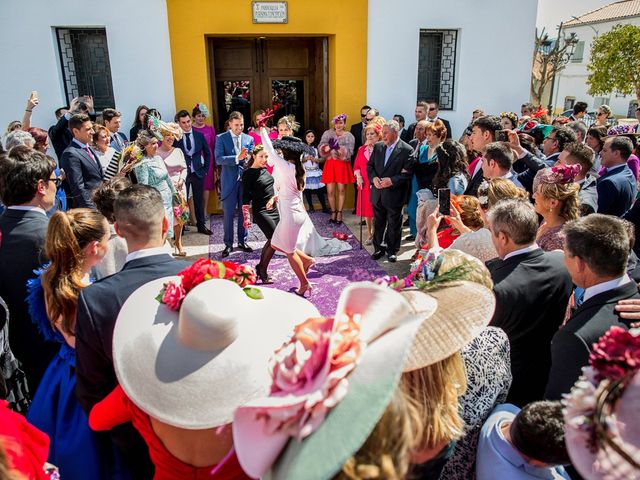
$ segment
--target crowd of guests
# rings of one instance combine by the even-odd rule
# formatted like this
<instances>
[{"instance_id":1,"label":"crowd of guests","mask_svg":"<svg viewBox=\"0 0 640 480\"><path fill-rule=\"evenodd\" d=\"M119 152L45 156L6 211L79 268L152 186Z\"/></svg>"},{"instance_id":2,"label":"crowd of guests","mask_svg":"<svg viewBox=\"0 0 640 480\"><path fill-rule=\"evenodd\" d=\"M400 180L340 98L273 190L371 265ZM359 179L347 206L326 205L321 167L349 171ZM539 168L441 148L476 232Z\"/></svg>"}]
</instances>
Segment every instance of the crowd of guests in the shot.
<instances>
[{"instance_id":1,"label":"crowd of guests","mask_svg":"<svg viewBox=\"0 0 640 480\"><path fill-rule=\"evenodd\" d=\"M159 112L140 107L129 139L120 130L120 113L106 108L95 126L89 97L75 100L48 133L59 160L46 155L47 138L17 130L8 135L0 159L0 269L11 274L0 276L0 396L0 472L8 478L226 478L401 479L640 478L638 403L640 341L632 326L640 317L636 228L640 221L634 128L598 124L583 130L578 111L567 125L555 124L525 103L521 119L514 112L486 116L478 109L460 141L455 141L435 102L418 102L415 123L405 127L365 105L360 121L348 131L346 115L337 115L316 146L314 131L297 140L295 119L282 116L272 130L265 127L270 112L259 113L247 135L242 114L231 113L228 130L218 136L206 126L206 106L176 113L173 123L162 122ZM405 207L418 250L408 275L350 284L341 294L334 317L323 317L303 293L312 258L298 247L299 233L308 218L301 203L306 180L314 193L327 192L317 197L336 224L342 222L348 184L357 187L357 213L365 219L374 257L395 261L400 246ZM198 232L209 234L204 195L220 184L226 258L236 245L245 250L250 204L254 221L267 237L258 267L202 259L192 264L181 259L180 237L192 203ZM266 269L276 248L286 254L301 283L297 296L254 283L271 283ZM450 212L442 212L437 191L450 190ZM26 110L38 105L32 94ZM174 256L165 247L172 238Z\"/></svg>"}]
</instances>

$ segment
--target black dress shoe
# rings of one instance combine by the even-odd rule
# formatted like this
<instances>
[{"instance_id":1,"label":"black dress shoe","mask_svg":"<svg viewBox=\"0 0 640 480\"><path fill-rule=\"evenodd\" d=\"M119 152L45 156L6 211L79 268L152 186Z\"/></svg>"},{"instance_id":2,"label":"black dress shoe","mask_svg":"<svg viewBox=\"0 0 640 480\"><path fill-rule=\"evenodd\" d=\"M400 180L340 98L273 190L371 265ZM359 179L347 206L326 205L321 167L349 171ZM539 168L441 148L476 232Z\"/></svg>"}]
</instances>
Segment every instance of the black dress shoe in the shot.
<instances>
[{"instance_id":1,"label":"black dress shoe","mask_svg":"<svg viewBox=\"0 0 640 480\"><path fill-rule=\"evenodd\" d=\"M402 226L409 226L409 220L408 218L403 222Z\"/></svg>"},{"instance_id":2,"label":"black dress shoe","mask_svg":"<svg viewBox=\"0 0 640 480\"><path fill-rule=\"evenodd\" d=\"M253 252L253 249L247 245L243 243L239 243L238 246L239 249L243 251L248 253Z\"/></svg>"},{"instance_id":3,"label":"black dress shoe","mask_svg":"<svg viewBox=\"0 0 640 480\"><path fill-rule=\"evenodd\" d=\"M415 235L410 235L412 234L408 235L403 239L406 241L415 241L416 238Z\"/></svg>"},{"instance_id":4,"label":"black dress shoe","mask_svg":"<svg viewBox=\"0 0 640 480\"><path fill-rule=\"evenodd\" d=\"M202 227L198 227L197 231L199 233L211 236L213 232L209 229L203 226Z\"/></svg>"},{"instance_id":5,"label":"black dress shoe","mask_svg":"<svg viewBox=\"0 0 640 480\"><path fill-rule=\"evenodd\" d=\"M383 257L385 253L384 250L378 250L371 254L371 258L374 260L377 260Z\"/></svg>"},{"instance_id":6,"label":"black dress shoe","mask_svg":"<svg viewBox=\"0 0 640 480\"><path fill-rule=\"evenodd\" d=\"M395 263L397 260L397 256L395 254L391 254L387 256L388 261L391 263Z\"/></svg>"},{"instance_id":7,"label":"black dress shoe","mask_svg":"<svg viewBox=\"0 0 640 480\"><path fill-rule=\"evenodd\" d=\"M224 258L229 256L229 254L233 251L233 247L227 246L226 246L224 250L222 252L221 257Z\"/></svg>"}]
</instances>

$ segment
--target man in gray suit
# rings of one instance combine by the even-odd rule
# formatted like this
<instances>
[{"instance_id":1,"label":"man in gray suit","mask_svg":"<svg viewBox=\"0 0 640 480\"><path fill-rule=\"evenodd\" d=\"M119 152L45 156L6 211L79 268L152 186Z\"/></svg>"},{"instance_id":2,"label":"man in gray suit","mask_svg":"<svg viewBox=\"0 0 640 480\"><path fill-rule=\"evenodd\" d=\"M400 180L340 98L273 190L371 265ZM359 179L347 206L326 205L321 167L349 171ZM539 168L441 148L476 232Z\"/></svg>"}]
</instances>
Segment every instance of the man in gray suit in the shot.
<instances>
[{"instance_id":1,"label":"man in gray suit","mask_svg":"<svg viewBox=\"0 0 640 480\"><path fill-rule=\"evenodd\" d=\"M47 261L44 254L44 246L48 223L46 212L52 208L55 202L56 190L61 181L55 174L56 164L51 158L25 146L15 146L5 158L0 158L0 197L7 208L0 218L0 291L0 295L9 307L11 322L9 341L14 354L22 363L31 391L35 391L49 363L59 348L57 344L44 341L37 328L31 321L25 300L27 295L26 282L36 275L32 272Z\"/></svg>"}]
</instances>

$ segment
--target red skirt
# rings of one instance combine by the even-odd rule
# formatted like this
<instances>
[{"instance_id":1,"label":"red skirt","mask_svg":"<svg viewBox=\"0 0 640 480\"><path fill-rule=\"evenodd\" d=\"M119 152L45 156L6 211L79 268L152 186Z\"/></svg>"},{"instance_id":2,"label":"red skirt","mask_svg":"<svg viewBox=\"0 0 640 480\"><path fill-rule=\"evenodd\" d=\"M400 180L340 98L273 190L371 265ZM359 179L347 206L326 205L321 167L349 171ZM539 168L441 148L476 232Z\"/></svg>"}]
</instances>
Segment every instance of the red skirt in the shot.
<instances>
[{"instance_id":1,"label":"red skirt","mask_svg":"<svg viewBox=\"0 0 640 480\"><path fill-rule=\"evenodd\" d=\"M329 183L350 184L355 183L355 179L352 168L349 161L345 161L332 158L328 158L325 163L322 175L322 183L329 184Z\"/></svg>"}]
</instances>

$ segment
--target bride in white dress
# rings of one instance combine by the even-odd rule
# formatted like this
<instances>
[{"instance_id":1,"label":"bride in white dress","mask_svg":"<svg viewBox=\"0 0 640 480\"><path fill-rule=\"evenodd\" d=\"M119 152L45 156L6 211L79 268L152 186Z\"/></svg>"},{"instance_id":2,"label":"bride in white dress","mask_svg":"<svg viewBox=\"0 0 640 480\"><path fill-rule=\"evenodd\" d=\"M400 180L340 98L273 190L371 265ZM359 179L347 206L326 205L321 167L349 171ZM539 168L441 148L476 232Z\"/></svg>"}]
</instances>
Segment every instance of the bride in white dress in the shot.
<instances>
[{"instance_id":1,"label":"bride in white dress","mask_svg":"<svg viewBox=\"0 0 640 480\"><path fill-rule=\"evenodd\" d=\"M311 287L306 275L309 269L314 263L314 259L296 248L298 234L305 221L305 217L308 217L302 201L302 191L304 187L304 175L305 171L301 161L301 157L307 147L302 141L293 137L285 137L275 141L275 147L282 151L282 156L276 152L265 127L260 127L260 133L264 147L268 155L268 164L273 167L274 181L278 198L278 207L280 219L271 238L271 246L276 250L285 254L295 274L300 282L300 288L294 292L301 297Z\"/></svg>"},{"instance_id":2,"label":"bride in white dress","mask_svg":"<svg viewBox=\"0 0 640 480\"><path fill-rule=\"evenodd\" d=\"M304 221L299 231L296 244L296 248L301 251L312 257L331 256L353 249L348 242L340 240L336 238L328 238L320 236L313 223L303 206L304 216ZM299 126L292 115L283 117L277 122L278 136L278 140L286 136L290 137L294 137L294 132ZM275 176L275 170L274 175L276 193L278 189L278 180Z\"/></svg>"}]
</instances>

